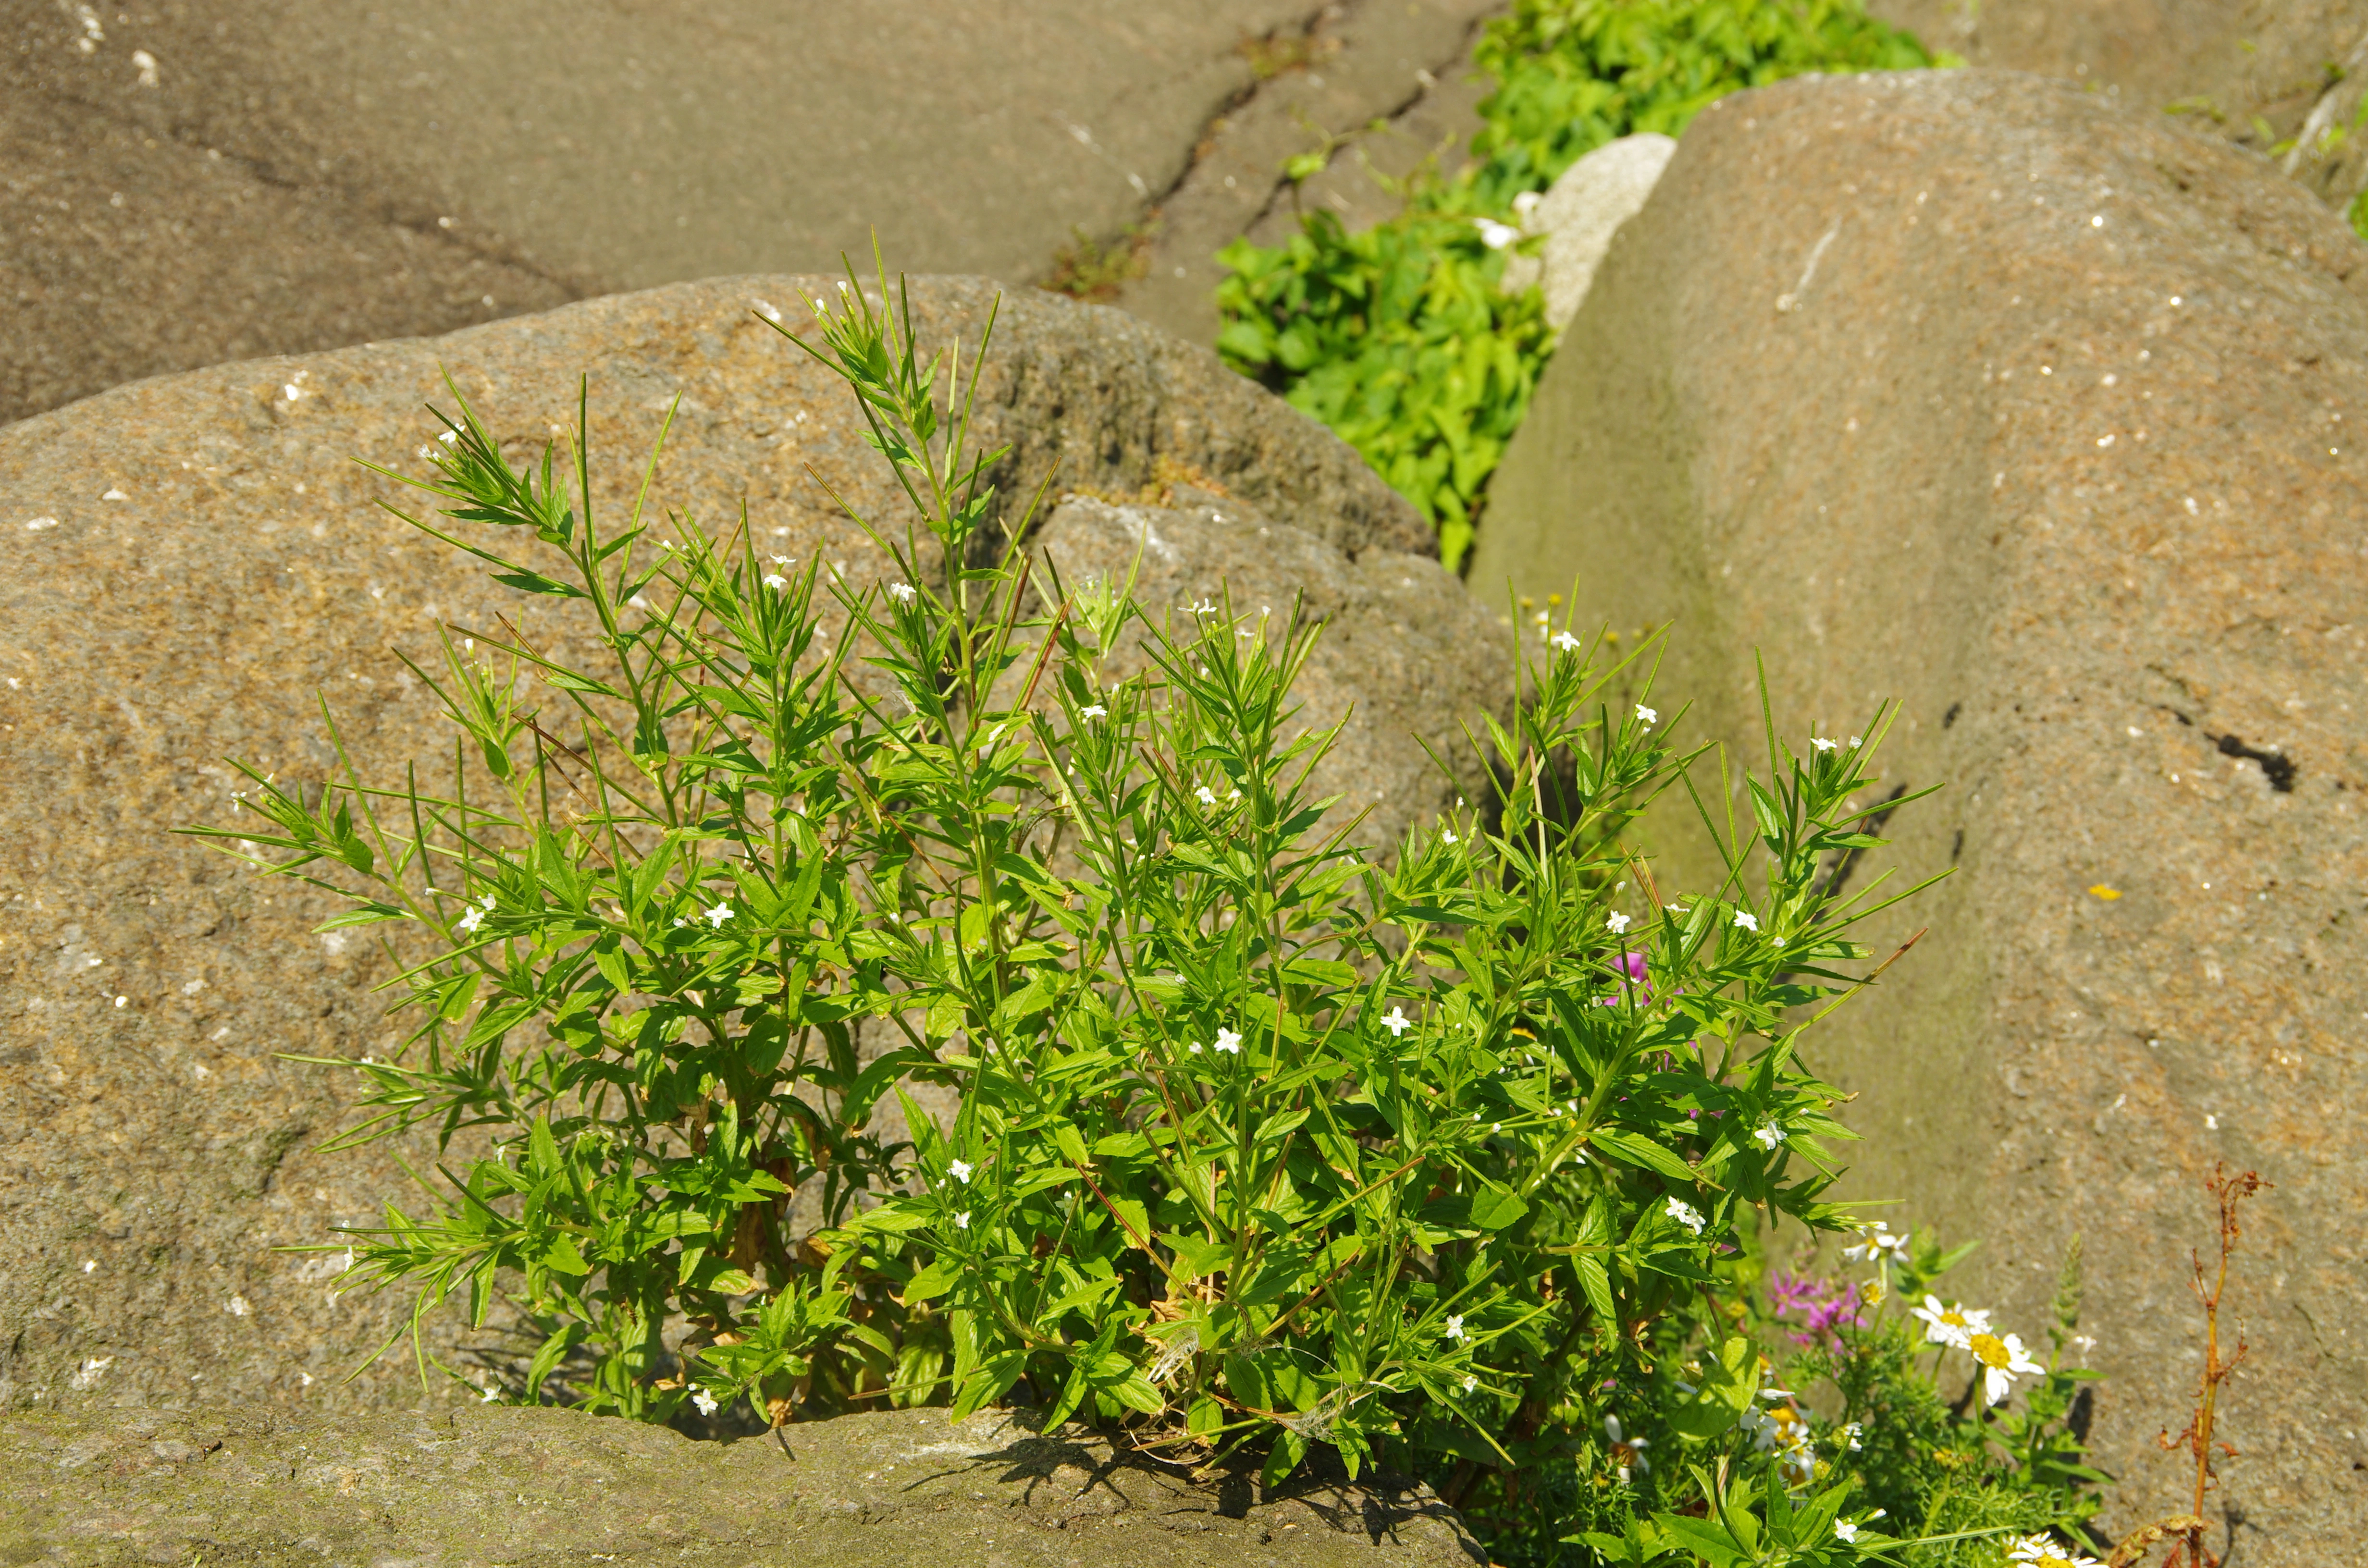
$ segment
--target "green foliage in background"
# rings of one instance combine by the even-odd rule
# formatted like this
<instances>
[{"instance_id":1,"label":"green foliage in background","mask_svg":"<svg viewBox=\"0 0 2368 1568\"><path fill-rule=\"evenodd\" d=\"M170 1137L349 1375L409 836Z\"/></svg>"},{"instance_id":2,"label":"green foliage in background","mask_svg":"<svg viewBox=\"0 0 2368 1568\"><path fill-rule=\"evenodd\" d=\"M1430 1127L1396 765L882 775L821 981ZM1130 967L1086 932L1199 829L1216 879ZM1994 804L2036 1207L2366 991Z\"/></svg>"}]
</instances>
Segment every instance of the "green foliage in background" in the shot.
<instances>
[{"instance_id":1,"label":"green foliage in background","mask_svg":"<svg viewBox=\"0 0 2368 1568\"><path fill-rule=\"evenodd\" d=\"M1355 235L1326 211L1308 213L1289 243L1270 249L1237 240L1218 257L1231 272L1219 288L1221 354L1348 439L1439 528L1443 558L1453 567L1469 547L1492 473L1523 416L1553 344L1537 290L1508 297L1499 287L1517 229L1517 199L1545 187L1584 153L1638 131L1678 135L1695 114L1723 95L1807 72L1910 69L1935 63L1912 37L1866 17L1858 0L1521 0L1488 27L1476 57L1495 81L1468 165L1452 176L1420 175L1403 185L1398 216Z\"/></svg>"},{"instance_id":2,"label":"green foliage in background","mask_svg":"<svg viewBox=\"0 0 2368 1568\"><path fill-rule=\"evenodd\" d=\"M1922 1563L2078 1514L2078 1448L2021 1361L2021 1406L1954 1408L1898 1336L1812 1302L1833 1412L1770 1381L1781 1316L1759 1306L1761 1236L1857 1231L1833 1202L1839 1094L1803 1057L1816 1023L1879 974L1852 928L1916 889L1828 892L1879 801L1880 710L1862 736L1766 737L1764 773L1673 743L1683 715L1609 699L1624 670L1566 630L1508 634L1527 699L1470 722L1497 792L1416 828L1382 860L1351 846L1308 780L1338 731L1307 725L1292 688L1322 630L1301 614L1139 604L1125 582L1065 583L1018 547L1032 507L1008 508L984 479L1004 454L968 448L970 382L920 354L884 280L821 302L803 347L842 376L914 512L904 528L861 522L887 572L871 584L760 553L743 519L718 536L687 515L596 525L589 453L518 469L463 401L416 479L442 516L416 527L488 562L495 580L577 614L606 655L585 669L478 630L421 675L459 732L450 790L369 783L331 722L338 775L298 788L253 770L238 825L188 829L353 905L323 928L399 923L427 954L385 983L416 1026L391 1059L324 1062L359 1079L360 1140L410 1128L439 1142L433 1182L354 1236L352 1283L531 1327L486 1394L662 1422L738 1416L754 1429L892 1405L1022 1403L1196 1467L1246 1461L1276 1483L1324 1449L1353 1475L1376 1462L1435 1478L1509 1563ZM1719 851L1694 886L1659 885L1628 830L1665 793L1697 809ZM1943 1260L1863 1238L1882 1281L1922 1283ZM1878 1483L1849 1458L1905 1446L1921 1466Z\"/></svg>"}]
</instances>

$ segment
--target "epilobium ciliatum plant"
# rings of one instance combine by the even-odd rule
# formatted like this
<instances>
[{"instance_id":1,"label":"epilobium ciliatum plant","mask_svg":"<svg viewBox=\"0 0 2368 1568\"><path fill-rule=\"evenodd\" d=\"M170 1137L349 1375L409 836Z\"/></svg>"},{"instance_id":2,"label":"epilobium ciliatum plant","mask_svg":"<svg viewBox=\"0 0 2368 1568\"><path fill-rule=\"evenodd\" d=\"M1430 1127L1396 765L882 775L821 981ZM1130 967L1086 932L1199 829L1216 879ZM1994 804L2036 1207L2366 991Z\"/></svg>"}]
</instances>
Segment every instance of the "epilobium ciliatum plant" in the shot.
<instances>
[{"instance_id":1,"label":"epilobium ciliatum plant","mask_svg":"<svg viewBox=\"0 0 2368 1568\"><path fill-rule=\"evenodd\" d=\"M1383 862L1354 846L1308 784L1335 732L1304 725L1292 689L1322 629L1301 615L1137 604L1125 583L1067 584L1019 549L1036 506L1008 506L970 437L979 361L923 357L885 279L815 301L806 349L845 378L912 515L861 523L894 574L875 591L677 517L598 525L586 449L516 470L461 400L417 480L447 521L416 526L491 562L497 581L579 608L614 663L583 671L479 628L426 679L461 732L450 793L370 784L338 737L339 777L301 794L246 769L271 828L187 830L262 845L256 865L355 901L331 926L395 920L425 928L435 954L391 980L417 1027L391 1060L357 1062L366 1139L409 1127L495 1142L357 1239L359 1278L416 1291L415 1321L455 1297L479 1324L501 1295L549 1334L505 1395L655 1420L745 1402L772 1425L889 1404L1030 1403L1187 1460L1255 1455L1276 1481L1325 1444L1347 1464L1617 1467L1614 1399L1654 1427L1665 1474L1698 1460L1705 1506L1819 1563L1883 1546L1842 1484L1807 1487L1756 1458L1746 1425L1762 1381L1748 1338L1698 1303L1770 1216L1832 1231L1836 1093L1802 1062L1802 1032L1872 975L1849 930L1891 897L1828 898L1821 876L1858 848L1879 728L1791 750L1768 733L1772 775L1694 793L1725 862L1702 886L1662 886L1622 834L1656 795L1699 789L1659 714L1605 699L1616 665L1567 632L1516 644L1526 695L1512 717L1472 716L1498 796L1420 828ZM905 1085L956 1090L959 1113L937 1122ZM521 665L558 697L522 706ZM1133 642L1139 674L1110 679L1111 655ZM1627 1390L1670 1391L1646 1413Z\"/></svg>"}]
</instances>

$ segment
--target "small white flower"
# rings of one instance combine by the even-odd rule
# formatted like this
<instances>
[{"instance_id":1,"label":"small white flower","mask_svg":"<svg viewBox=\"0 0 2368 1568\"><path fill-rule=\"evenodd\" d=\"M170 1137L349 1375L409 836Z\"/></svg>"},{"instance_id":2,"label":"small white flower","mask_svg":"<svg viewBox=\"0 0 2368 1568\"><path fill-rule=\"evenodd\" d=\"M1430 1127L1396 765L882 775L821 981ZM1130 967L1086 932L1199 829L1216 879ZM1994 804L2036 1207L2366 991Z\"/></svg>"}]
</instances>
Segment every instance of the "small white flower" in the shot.
<instances>
[{"instance_id":1,"label":"small white flower","mask_svg":"<svg viewBox=\"0 0 2368 1568\"><path fill-rule=\"evenodd\" d=\"M1649 726L1656 722L1658 716L1656 710L1641 704L1635 705L1634 713L1637 721L1643 724Z\"/></svg>"},{"instance_id":2,"label":"small white flower","mask_svg":"<svg viewBox=\"0 0 2368 1568\"><path fill-rule=\"evenodd\" d=\"M762 580L764 585L778 591L787 587L787 579L777 574L771 574L765 576Z\"/></svg>"},{"instance_id":3,"label":"small white flower","mask_svg":"<svg viewBox=\"0 0 2368 1568\"><path fill-rule=\"evenodd\" d=\"M969 1228L972 1217L970 1212L964 1211L957 1214L955 1218L957 1228L965 1231Z\"/></svg>"},{"instance_id":4,"label":"small white flower","mask_svg":"<svg viewBox=\"0 0 2368 1568\"><path fill-rule=\"evenodd\" d=\"M1973 1334L1987 1332L1989 1325L1987 1311L1966 1309L1960 1303L1943 1304L1937 1296L1927 1293L1922 1306L1911 1309L1911 1314L1926 1323L1926 1342L1965 1349Z\"/></svg>"},{"instance_id":5,"label":"small white flower","mask_svg":"<svg viewBox=\"0 0 2368 1568\"><path fill-rule=\"evenodd\" d=\"M1906 1263L1909 1254L1909 1238L1892 1234L1882 1221L1863 1228L1859 1232L1864 1239L1843 1249L1842 1256L1850 1261L1873 1261L1887 1256L1893 1261Z\"/></svg>"},{"instance_id":6,"label":"small white flower","mask_svg":"<svg viewBox=\"0 0 2368 1568\"><path fill-rule=\"evenodd\" d=\"M704 1389L695 1390L692 1395L692 1403L702 1416L713 1416L720 1407L718 1402Z\"/></svg>"},{"instance_id":7,"label":"small white flower","mask_svg":"<svg viewBox=\"0 0 2368 1568\"><path fill-rule=\"evenodd\" d=\"M1451 830L1442 829L1441 837L1443 843L1452 846L1460 842L1456 835Z\"/></svg>"},{"instance_id":8,"label":"small white flower","mask_svg":"<svg viewBox=\"0 0 2368 1568\"><path fill-rule=\"evenodd\" d=\"M1551 640L1554 646L1564 651L1577 651L1580 646L1579 640L1566 630L1554 635Z\"/></svg>"},{"instance_id":9,"label":"small white flower","mask_svg":"<svg viewBox=\"0 0 2368 1568\"><path fill-rule=\"evenodd\" d=\"M1859 1534L1859 1527L1851 1521L1837 1519L1834 1523L1834 1528L1837 1538L1846 1544L1855 1543Z\"/></svg>"},{"instance_id":10,"label":"small white flower","mask_svg":"<svg viewBox=\"0 0 2368 1568\"><path fill-rule=\"evenodd\" d=\"M1850 749L1859 749L1862 744L1862 737L1852 735L1848 743Z\"/></svg>"},{"instance_id":11,"label":"small white flower","mask_svg":"<svg viewBox=\"0 0 2368 1568\"><path fill-rule=\"evenodd\" d=\"M1189 1053L1201 1053L1203 1048L1199 1042L1190 1042L1188 1047Z\"/></svg>"},{"instance_id":12,"label":"small white flower","mask_svg":"<svg viewBox=\"0 0 2368 1568\"><path fill-rule=\"evenodd\" d=\"M1214 1043L1214 1050L1220 1053L1240 1054L1242 1037L1237 1031L1220 1027Z\"/></svg>"},{"instance_id":13,"label":"small white flower","mask_svg":"<svg viewBox=\"0 0 2368 1568\"><path fill-rule=\"evenodd\" d=\"M456 931L472 933L479 927L484 916L485 911L472 906L456 924Z\"/></svg>"},{"instance_id":14,"label":"small white flower","mask_svg":"<svg viewBox=\"0 0 2368 1568\"><path fill-rule=\"evenodd\" d=\"M2020 1375L2044 1375L2045 1369L2032 1359L2019 1336L2010 1333L2001 1337L1988 1333L1971 1334L1965 1346L1982 1366L1985 1379L1985 1403L1993 1406L2002 1402L2012 1389L2014 1379Z\"/></svg>"},{"instance_id":15,"label":"small white flower","mask_svg":"<svg viewBox=\"0 0 2368 1568\"><path fill-rule=\"evenodd\" d=\"M778 555L772 555L768 558L774 565L785 568L792 566L796 563L796 558L788 557Z\"/></svg>"},{"instance_id":16,"label":"small white flower","mask_svg":"<svg viewBox=\"0 0 2368 1568\"><path fill-rule=\"evenodd\" d=\"M1501 250L1512 244L1520 238L1520 232L1518 228L1485 217L1474 219L1484 243L1489 249Z\"/></svg>"},{"instance_id":17,"label":"small white flower","mask_svg":"<svg viewBox=\"0 0 2368 1568\"><path fill-rule=\"evenodd\" d=\"M493 1403L498 1396L498 1391L495 1386L488 1384L481 1389L480 1403Z\"/></svg>"},{"instance_id":18,"label":"small white flower","mask_svg":"<svg viewBox=\"0 0 2368 1568\"><path fill-rule=\"evenodd\" d=\"M703 915L711 924L711 928L718 928L734 914L728 903L720 902L718 904L702 912Z\"/></svg>"},{"instance_id":19,"label":"small white flower","mask_svg":"<svg viewBox=\"0 0 2368 1568\"><path fill-rule=\"evenodd\" d=\"M1848 1451L1854 1452L1862 1451L1862 1425L1857 1422L1850 1422L1839 1428L1839 1434L1845 1440Z\"/></svg>"},{"instance_id":20,"label":"small white flower","mask_svg":"<svg viewBox=\"0 0 2368 1568\"><path fill-rule=\"evenodd\" d=\"M1752 1137L1766 1150L1771 1152L1786 1140L1787 1132L1772 1121L1753 1132Z\"/></svg>"},{"instance_id":21,"label":"small white flower","mask_svg":"<svg viewBox=\"0 0 2368 1568\"><path fill-rule=\"evenodd\" d=\"M1464 1319L1463 1315L1457 1314L1447 1317L1443 1336L1450 1341L1462 1342L1466 1336L1463 1326Z\"/></svg>"},{"instance_id":22,"label":"small white flower","mask_svg":"<svg viewBox=\"0 0 2368 1568\"><path fill-rule=\"evenodd\" d=\"M1079 716L1081 720L1093 721L1099 720L1107 717L1107 710L1103 705L1097 703L1088 705L1079 710Z\"/></svg>"},{"instance_id":23,"label":"small white flower","mask_svg":"<svg viewBox=\"0 0 2368 1568\"><path fill-rule=\"evenodd\" d=\"M1214 603L1204 598L1201 602L1187 607L1187 612L1198 616L1216 613L1218 608Z\"/></svg>"},{"instance_id":24,"label":"small white flower","mask_svg":"<svg viewBox=\"0 0 2368 1568\"><path fill-rule=\"evenodd\" d=\"M2019 1540L2009 1555L2009 1562L2028 1565L2032 1568L2104 1568L2098 1561L2069 1548L2061 1547L2044 1535L2034 1535Z\"/></svg>"},{"instance_id":25,"label":"small white flower","mask_svg":"<svg viewBox=\"0 0 2368 1568\"><path fill-rule=\"evenodd\" d=\"M1520 193L1513 199L1513 208L1517 215L1525 222L1530 218L1543 199L1543 192L1528 190Z\"/></svg>"},{"instance_id":26,"label":"small white flower","mask_svg":"<svg viewBox=\"0 0 2368 1568\"><path fill-rule=\"evenodd\" d=\"M1632 923L1631 917L1622 913L1613 913L1607 917L1606 925L1609 930L1615 935L1624 934Z\"/></svg>"},{"instance_id":27,"label":"small white flower","mask_svg":"<svg viewBox=\"0 0 2368 1568\"><path fill-rule=\"evenodd\" d=\"M1759 930L1759 922L1749 912L1738 909L1734 913L1733 925L1738 928L1755 932Z\"/></svg>"},{"instance_id":28,"label":"small white flower","mask_svg":"<svg viewBox=\"0 0 2368 1568\"><path fill-rule=\"evenodd\" d=\"M970 1163L957 1159L950 1163L949 1171L955 1181L968 1184L976 1167Z\"/></svg>"},{"instance_id":29,"label":"small white flower","mask_svg":"<svg viewBox=\"0 0 2368 1568\"><path fill-rule=\"evenodd\" d=\"M886 591L890 597L900 603L909 605L917 598L917 591L910 585L901 581L888 585Z\"/></svg>"},{"instance_id":30,"label":"small white flower","mask_svg":"<svg viewBox=\"0 0 2368 1568\"><path fill-rule=\"evenodd\" d=\"M1691 1205L1672 1195L1666 1199L1665 1214L1697 1236L1702 1233L1704 1227L1703 1217Z\"/></svg>"},{"instance_id":31,"label":"small white flower","mask_svg":"<svg viewBox=\"0 0 2368 1568\"><path fill-rule=\"evenodd\" d=\"M1821 753L1833 751L1838 744L1830 738L1819 736L1812 738L1810 743L1814 749Z\"/></svg>"},{"instance_id":32,"label":"small white flower","mask_svg":"<svg viewBox=\"0 0 2368 1568\"><path fill-rule=\"evenodd\" d=\"M1216 803L1216 798L1210 788L1204 785L1196 789L1195 795L1203 805L1213 807Z\"/></svg>"},{"instance_id":33,"label":"small white flower","mask_svg":"<svg viewBox=\"0 0 2368 1568\"><path fill-rule=\"evenodd\" d=\"M1401 1007L1394 1007L1390 1014L1381 1020L1381 1026L1390 1030L1395 1038L1401 1038L1413 1025L1413 1021L1406 1017Z\"/></svg>"},{"instance_id":34,"label":"small white flower","mask_svg":"<svg viewBox=\"0 0 2368 1568\"><path fill-rule=\"evenodd\" d=\"M457 436L455 432L448 430L438 436L438 440L449 446L455 444L457 440Z\"/></svg>"},{"instance_id":35,"label":"small white flower","mask_svg":"<svg viewBox=\"0 0 2368 1568\"><path fill-rule=\"evenodd\" d=\"M1473 1392L1477 1385L1476 1377L1468 1374L1462 1380L1461 1386L1462 1392L1468 1394Z\"/></svg>"}]
</instances>

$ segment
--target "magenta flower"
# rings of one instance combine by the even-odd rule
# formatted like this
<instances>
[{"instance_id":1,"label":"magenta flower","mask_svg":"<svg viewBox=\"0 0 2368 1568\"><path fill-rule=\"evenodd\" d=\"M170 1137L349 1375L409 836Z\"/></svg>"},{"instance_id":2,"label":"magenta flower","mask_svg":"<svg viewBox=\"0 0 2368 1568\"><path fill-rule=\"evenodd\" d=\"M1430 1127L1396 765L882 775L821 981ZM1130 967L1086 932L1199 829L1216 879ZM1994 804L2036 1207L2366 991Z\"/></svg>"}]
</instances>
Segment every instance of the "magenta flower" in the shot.
<instances>
[{"instance_id":1,"label":"magenta flower","mask_svg":"<svg viewBox=\"0 0 2368 1568\"><path fill-rule=\"evenodd\" d=\"M1865 1326L1861 1297L1851 1283L1780 1272L1770 1275L1766 1290L1775 1314L1780 1318L1796 1316L1803 1327L1787 1335L1794 1343L1804 1346L1838 1344L1841 1329Z\"/></svg>"}]
</instances>

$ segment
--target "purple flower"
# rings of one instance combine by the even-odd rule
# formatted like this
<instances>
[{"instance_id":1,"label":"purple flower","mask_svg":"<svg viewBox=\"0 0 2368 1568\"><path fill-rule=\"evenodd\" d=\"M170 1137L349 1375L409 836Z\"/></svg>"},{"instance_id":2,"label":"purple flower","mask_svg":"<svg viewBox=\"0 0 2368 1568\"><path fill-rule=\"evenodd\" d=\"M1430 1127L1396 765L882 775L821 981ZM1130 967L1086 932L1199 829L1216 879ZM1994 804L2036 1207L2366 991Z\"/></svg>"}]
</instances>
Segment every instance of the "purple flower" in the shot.
<instances>
[{"instance_id":1,"label":"purple flower","mask_svg":"<svg viewBox=\"0 0 2368 1568\"><path fill-rule=\"evenodd\" d=\"M1787 1335L1794 1343L1804 1346L1838 1344L1840 1329L1864 1326L1861 1297L1849 1281L1838 1281L1780 1272L1769 1276L1766 1290L1775 1315L1782 1319L1790 1314L1797 1317L1803 1327Z\"/></svg>"},{"instance_id":2,"label":"purple flower","mask_svg":"<svg viewBox=\"0 0 2368 1568\"><path fill-rule=\"evenodd\" d=\"M1622 994L1595 998L1596 1006L1614 1006L1631 996L1640 1005L1649 1004L1654 996L1649 983L1646 953L1631 949L1611 960L1611 968L1624 983L1622 988Z\"/></svg>"}]
</instances>

